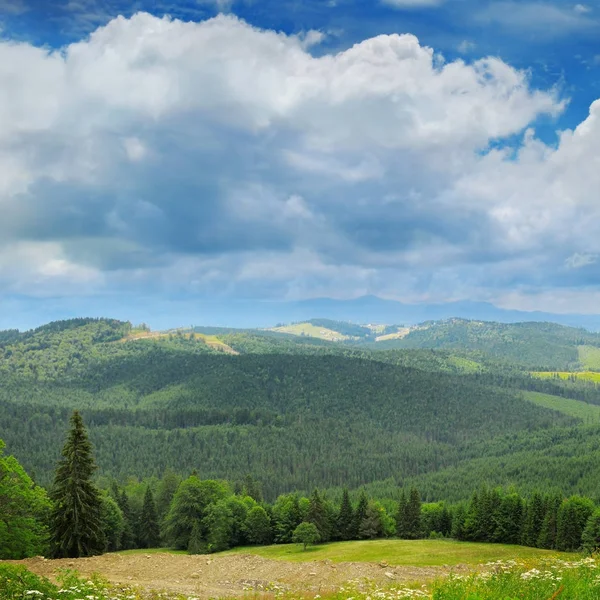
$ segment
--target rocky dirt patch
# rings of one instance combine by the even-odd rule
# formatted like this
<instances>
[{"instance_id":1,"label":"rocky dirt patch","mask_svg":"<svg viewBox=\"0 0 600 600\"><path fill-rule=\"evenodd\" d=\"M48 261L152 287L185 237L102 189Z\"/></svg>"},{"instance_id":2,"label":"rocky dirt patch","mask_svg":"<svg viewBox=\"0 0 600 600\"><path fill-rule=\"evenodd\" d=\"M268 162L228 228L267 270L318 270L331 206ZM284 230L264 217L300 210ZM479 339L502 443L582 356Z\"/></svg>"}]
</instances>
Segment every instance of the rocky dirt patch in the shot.
<instances>
[{"instance_id":1,"label":"rocky dirt patch","mask_svg":"<svg viewBox=\"0 0 600 600\"><path fill-rule=\"evenodd\" d=\"M473 567L464 566L452 567L413 567L354 562L335 563L328 561L291 562L267 559L252 555L176 555L165 553L125 555L112 553L91 558L50 560L39 558L18 561L37 574L52 578L59 568L71 568L86 576L97 573L115 584L137 585L144 589L174 592L205 599L218 597L239 596L249 593L283 590L315 593L336 589L348 583L358 584L367 580L380 584L423 582L455 572L472 572Z\"/></svg>"}]
</instances>

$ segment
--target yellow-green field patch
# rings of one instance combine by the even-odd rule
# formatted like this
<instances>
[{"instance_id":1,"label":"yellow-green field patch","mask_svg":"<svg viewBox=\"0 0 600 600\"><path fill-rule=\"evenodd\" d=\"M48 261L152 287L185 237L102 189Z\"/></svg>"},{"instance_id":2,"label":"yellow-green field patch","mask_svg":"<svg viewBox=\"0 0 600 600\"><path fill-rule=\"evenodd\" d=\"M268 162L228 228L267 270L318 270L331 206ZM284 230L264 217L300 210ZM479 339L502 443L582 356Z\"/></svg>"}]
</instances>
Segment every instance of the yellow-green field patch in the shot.
<instances>
[{"instance_id":1,"label":"yellow-green field patch","mask_svg":"<svg viewBox=\"0 0 600 600\"><path fill-rule=\"evenodd\" d=\"M522 393L525 399L542 407L554 410L573 417L581 419L587 423L600 421L600 406L590 404L580 401L542 393L530 391L526 391Z\"/></svg>"},{"instance_id":2,"label":"yellow-green field patch","mask_svg":"<svg viewBox=\"0 0 600 600\"><path fill-rule=\"evenodd\" d=\"M572 378L595 382L596 383L600 383L600 372L583 371L583 372L544 372L532 372L531 375L542 379L554 378L558 378L567 380Z\"/></svg>"},{"instance_id":3,"label":"yellow-green field patch","mask_svg":"<svg viewBox=\"0 0 600 600\"><path fill-rule=\"evenodd\" d=\"M271 559L278 559L299 562L317 560L330 560L334 562L386 562L391 565L432 566L467 564L478 564L497 560L546 558L560 555L555 552L520 546L461 542L449 540L394 540L374 540L330 543L313 546L304 551L301 545L291 544L237 548L226 553L251 554ZM562 554L562 559L573 555Z\"/></svg>"},{"instance_id":4,"label":"yellow-green field patch","mask_svg":"<svg viewBox=\"0 0 600 600\"><path fill-rule=\"evenodd\" d=\"M272 331L299 336L303 335L330 341L340 341L349 339L349 337L338 332L324 327L318 327L310 323L298 323L274 328L270 331Z\"/></svg>"}]
</instances>

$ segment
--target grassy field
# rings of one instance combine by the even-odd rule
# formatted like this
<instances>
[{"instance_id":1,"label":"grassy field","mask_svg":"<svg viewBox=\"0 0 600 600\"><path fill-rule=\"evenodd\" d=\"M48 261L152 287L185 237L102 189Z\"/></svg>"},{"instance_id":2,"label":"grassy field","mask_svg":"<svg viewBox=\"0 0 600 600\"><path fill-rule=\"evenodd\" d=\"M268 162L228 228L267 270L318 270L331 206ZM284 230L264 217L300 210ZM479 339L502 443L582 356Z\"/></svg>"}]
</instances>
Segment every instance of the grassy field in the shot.
<instances>
[{"instance_id":1,"label":"grassy field","mask_svg":"<svg viewBox=\"0 0 600 600\"><path fill-rule=\"evenodd\" d=\"M225 553L252 554L272 559L279 559L297 562L328 559L334 562L386 562L391 565L406 566L433 566L465 564L479 564L497 560L534 559L559 556L572 559L573 555L564 554L520 546L458 542L449 540L370 540L366 541L338 542L313 546L304 551L301 545L294 544L236 548Z\"/></svg>"},{"instance_id":2,"label":"grassy field","mask_svg":"<svg viewBox=\"0 0 600 600\"><path fill-rule=\"evenodd\" d=\"M592 372L588 371L580 372L547 372L532 372L531 375L542 379L557 377L564 379L569 379L572 377L579 379L585 380L592 381L596 383L600 383L600 372Z\"/></svg>"},{"instance_id":3,"label":"grassy field","mask_svg":"<svg viewBox=\"0 0 600 600\"><path fill-rule=\"evenodd\" d=\"M545 408L551 409L582 420L587 423L600 421L600 406L590 404L580 401L526 390L523 394L524 398L529 401Z\"/></svg>"},{"instance_id":4,"label":"grassy field","mask_svg":"<svg viewBox=\"0 0 600 600\"><path fill-rule=\"evenodd\" d=\"M579 360L583 366L584 369L590 371L600 371L600 348L592 346L583 345L578 347Z\"/></svg>"},{"instance_id":5,"label":"grassy field","mask_svg":"<svg viewBox=\"0 0 600 600\"><path fill-rule=\"evenodd\" d=\"M339 341L349 339L348 336L342 334L336 331L322 327L318 327L310 323L298 323L296 324L288 325L271 329L273 331L300 336L301 335L317 338L329 341Z\"/></svg>"}]
</instances>

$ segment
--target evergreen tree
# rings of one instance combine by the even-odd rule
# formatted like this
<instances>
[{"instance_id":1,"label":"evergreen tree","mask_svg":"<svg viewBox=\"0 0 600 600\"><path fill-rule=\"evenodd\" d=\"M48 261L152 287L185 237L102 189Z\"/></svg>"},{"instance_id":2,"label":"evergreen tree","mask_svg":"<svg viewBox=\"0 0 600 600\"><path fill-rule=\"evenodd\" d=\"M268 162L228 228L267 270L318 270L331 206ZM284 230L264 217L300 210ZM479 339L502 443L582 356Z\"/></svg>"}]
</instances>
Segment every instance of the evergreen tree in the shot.
<instances>
[{"instance_id":1,"label":"evergreen tree","mask_svg":"<svg viewBox=\"0 0 600 600\"><path fill-rule=\"evenodd\" d=\"M563 500L560 495L555 495L553 496L546 497L544 504L545 504L545 514L538 540L537 546L541 548L550 549L556 549L557 522L558 512Z\"/></svg>"},{"instance_id":2,"label":"evergreen tree","mask_svg":"<svg viewBox=\"0 0 600 600\"><path fill-rule=\"evenodd\" d=\"M329 541L330 537L330 528L328 520L327 513L324 503L317 489L315 489L311 495L307 518L307 522L313 523L316 526L319 533L320 539L323 542Z\"/></svg>"},{"instance_id":3,"label":"evergreen tree","mask_svg":"<svg viewBox=\"0 0 600 600\"><path fill-rule=\"evenodd\" d=\"M582 535L582 546L584 551L591 554L596 553L600 550L600 509L596 509L593 514L589 517Z\"/></svg>"},{"instance_id":4,"label":"evergreen tree","mask_svg":"<svg viewBox=\"0 0 600 600\"><path fill-rule=\"evenodd\" d=\"M354 514L354 519L352 529L352 539L359 539L359 535L360 527L367 514L368 503L368 499L364 490L361 492L356 510Z\"/></svg>"},{"instance_id":5,"label":"evergreen tree","mask_svg":"<svg viewBox=\"0 0 600 600\"><path fill-rule=\"evenodd\" d=\"M102 526L102 498L100 492L92 481L92 476L96 468L92 454L92 448L80 414L75 410L70 420L71 428L62 452L62 457L57 468L51 495L54 504L50 522L54 557L75 558L103 553L106 542Z\"/></svg>"},{"instance_id":6,"label":"evergreen tree","mask_svg":"<svg viewBox=\"0 0 600 600\"><path fill-rule=\"evenodd\" d=\"M543 497L536 491L527 504L524 520L521 543L527 546L535 547L538 541L545 515L545 507Z\"/></svg>"},{"instance_id":7,"label":"evergreen tree","mask_svg":"<svg viewBox=\"0 0 600 600\"><path fill-rule=\"evenodd\" d=\"M455 510L452 516L452 524L450 533L451 537L457 540L462 541L466 539L465 534L465 521L467 512L464 505L460 504Z\"/></svg>"},{"instance_id":8,"label":"evergreen tree","mask_svg":"<svg viewBox=\"0 0 600 600\"><path fill-rule=\"evenodd\" d=\"M132 512L129 503L129 499L125 490L121 490L118 494L117 501L118 504L123 516L123 530L121 538L121 549L132 549L137 547L137 543L136 536L134 532Z\"/></svg>"},{"instance_id":9,"label":"evergreen tree","mask_svg":"<svg viewBox=\"0 0 600 600\"><path fill-rule=\"evenodd\" d=\"M156 508L153 495L149 485L148 485L145 492L138 530L138 538L140 543L140 547L145 548L153 548L158 546L160 542L160 537L158 520Z\"/></svg>"},{"instance_id":10,"label":"evergreen tree","mask_svg":"<svg viewBox=\"0 0 600 600\"><path fill-rule=\"evenodd\" d=\"M181 482L181 477L172 471L170 470L166 470L157 488L156 500L156 512L161 526L169 510L171 503L179 485Z\"/></svg>"},{"instance_id":11,"label":"evergreen tree","mask_svg":"<svg viewBox=\"0 0 600 600\"><path fill-rule=\"evenodd\" d=\"M563 551L571 551L578 550L582 544L582 535L588 520L595 508L591 499L573 496L561 504L558 513L557 520L556 549Z\"/></svg>"},{"instance_id":12,"label":"evergreen tree","mask_svg":"<svg viewBox=\"0 0 600 600\"><path fill-rule=\"evenodd\" d=\"M501 500L499 507L496 512L495 523L495 527L493 532L492 541L507 544L519 544L522 536L523 508L522 498L516 493L506 494Z\"/></svg>"},{"instance_id":13,"label":"evergreen tree","mask_svg":"<svg viewBox=\"0 0 600 600\"><path fill-rule=\"evenodd\" d=\"M405 514L406 539L418 539L421 535L421 500L419 492L416 488L412 488L406 505Z\"/></svg>"},{"instance_id":14,"label":"evergreen tree","mask_svg":"<svg viewBox=\"0 0 600 600\"><path fill-rule=\"evenodd\" d=\"M348 489L343 490L342 500L337 520L337 526L340 540L348 540L352 539L352 532L354 517L354 513L350 499Z\"/></svg>"},{"instance_id":15,"label":"evergreen tree","mask_svg":"<svg viewBox=\"0 0 600 600\"><path fill-rule=\"evenodd\" d=\"M374 539L378 537L382 537L383 532L379 509L370 501L367 506L365 515L362 520L359 526L358 537L360 539Z\"/></svg>"},{"instance_id":16,"label":"evergreen tree","mask_svg":"<svg viewBox=\"0 0 600 600\"><path fill-rule=\"evenodd\" d=\"M404 490L401 493L398 503L398 506L396 514L396 536L402 539L405 539L407 534L406 525L406 513L407 499Z\"/></svg>"}]
</instances>

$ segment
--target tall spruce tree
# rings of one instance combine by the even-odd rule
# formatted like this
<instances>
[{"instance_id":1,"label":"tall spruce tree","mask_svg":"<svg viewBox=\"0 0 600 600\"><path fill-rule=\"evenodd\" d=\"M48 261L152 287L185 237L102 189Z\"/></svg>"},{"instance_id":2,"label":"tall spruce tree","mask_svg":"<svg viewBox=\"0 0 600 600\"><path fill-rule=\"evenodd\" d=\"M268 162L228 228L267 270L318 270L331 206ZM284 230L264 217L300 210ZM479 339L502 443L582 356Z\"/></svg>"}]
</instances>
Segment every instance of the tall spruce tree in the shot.
<instances>
[{"instance_id":1,"label":"tall spruce tree","mask_svg":"<svg viewBox=\"0 0 600 600\"><path fill-rule=\"evenodd\" d=\"M362 490L359 499L358 504L354 516L352 530L352 539L359 539L359 532L361 524L367 515L368 502L368 498L364 490Z\"/></svg>"},{"instance_id":2,"label":"tall spruce tree","mask_svg":"<svg viewBox=\"0 0 600 600\"><path fill-rule=\"evenodd\" d=\"M148 484L144 497L142 511L140 517L138 539L142 548L153 548L158 546L160 542L159 526L156 508L153 495L149 485Z\"/></svg>"},{"instance_id":3,"label":"tall spruce tree","mask_svg":"<svg viewBox=\"0 0 600 600\"><path fill-rule=\"evenodd\" d=\"M327 516L327 512L323 501L316 487L311 495L307 517L306 521L313 523L317 527L320 536L320 540L324 542L329 541L331 531Z\"/></svg>"},{"instance_id":4,"label":"tall spruce tree","mask_svg":"<svg viewBox=\"0 0 600 600\"><path fill-rule=\"evenodd\" d=\"M402 490L398 503L398 506L396 514L396 534L398 538L405 539L406 537L406 513L407 499L404 490Z\"/></svg>"},{"instance_id":5,"label":"tall spruce tree","mask_svg":"<svg viewBox=\"0 0 600 600\"><path fill-rule=\"evenodd\" d=\"M421 500L419 492L416 488L412 488L407 501L405 512L406 539L418 539L421 535Z\"/></svg>"},{"instance_id":6,"label":"tall spruce tree","mask_svg":"<svg viewBox=\"0 0 600 600\"><path fill-rule=\"evenodd\" d=\"M354 514L349 495L348 489L344 489L343 492L341 505L337 520L337 526L339 534L339 538L342 540L348 540L352 539L353 531L352 532L353 526Z\"/></svg>"},{"instance_id":7,"label":"tall spruce tree","mask_svg":"<svg viewBox=\"0 0 600 600\"><path fill-rule=\"evenodd\" d=\"M62 457L56 471L51 497L54 503L50 521L52 548L55 557L74 558L99 554L104 551L106 541L102 525L102 498L100 492L91 479L96 468L92 454L92 447L79 412L75 411L70 420L71 428L62 452Z\"/></svg>"}]
</instances>

